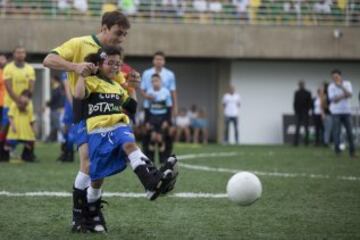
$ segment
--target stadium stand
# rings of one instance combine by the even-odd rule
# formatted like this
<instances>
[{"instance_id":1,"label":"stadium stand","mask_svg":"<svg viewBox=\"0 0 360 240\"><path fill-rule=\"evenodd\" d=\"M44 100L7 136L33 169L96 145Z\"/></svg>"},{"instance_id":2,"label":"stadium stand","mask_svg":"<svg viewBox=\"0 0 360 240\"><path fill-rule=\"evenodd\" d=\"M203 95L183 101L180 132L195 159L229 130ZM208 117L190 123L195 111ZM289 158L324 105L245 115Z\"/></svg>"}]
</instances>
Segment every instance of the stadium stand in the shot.
<instances>
[{"instance_id":1,"label":"stadium stand","mask_svg":"<svg viewBox=\"0 0 360 240\"><path fill-rule=\"evenodd\" d=\"M277 25L291 25L306 26L321 25L358 26L360 21L360 0L226 0L220 1L212 0L208 1L204 0L185 1L173 0L123 0L117 1L105 0L101 1L89 0L60 0L56 1L48 0L37 0L33 1L25 0L0 0L0 17L23 17L25 16L33 18L63 18L67 19L82 18L92 18L101 16L102 13L111 10L120 9L128 15L134 22L189 23L216 24L254 24Z\"/></svg>"}]
</instances>

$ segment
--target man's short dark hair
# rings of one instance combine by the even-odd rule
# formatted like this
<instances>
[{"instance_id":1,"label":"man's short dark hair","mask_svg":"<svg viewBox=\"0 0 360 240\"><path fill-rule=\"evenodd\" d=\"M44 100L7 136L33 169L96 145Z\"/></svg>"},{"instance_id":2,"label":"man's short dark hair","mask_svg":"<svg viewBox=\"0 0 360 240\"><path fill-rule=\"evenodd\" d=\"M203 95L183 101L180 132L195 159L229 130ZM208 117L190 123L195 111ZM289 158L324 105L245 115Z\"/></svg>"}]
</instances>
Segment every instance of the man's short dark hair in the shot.
<instances>
[{"instance_id":1,"label":"man's short dark hair","mask_svg":"<svg viewBox=\"0 0 360 240\"><path fill-rule=\"evenodd\" d=\"M102 19L102 23L101 21L102 26L105 25L106 25L109 30L113 25L118 25L124 28L125 29L129 29L130 27L130 23L128 19L124 14L119 11L116 10L116 11L107 12L103 14Z\"/></svg>"},{"instance_id":2,"label":"man's short dark hair","mask_svg":"<svg viewBox=\"0 0 360 240\"><path fill-rule=\"evenodd\" d=\"M331 72L332 76L334 74L342 75L341 71L338 69L333 69Z\"/></svg>"},{"instance_id":3,"label":"man's short dark hair","mask_svg":"<svg viewBox=\"0 0 360 240\"><path fill-rule=\"evenodd\" d=\"M159 56L163 56L161 57L165 58L165 53L162 51L156 51L153 56L154 57Z\"/></svg>"},{"instance_id":4,"label":"man's short dark hair","mask_svg":"<svg viewBox=\"0 0 360 240\"><path fill-rule=\"evenodd\" d=\"M13 51L14 54L18 49L24 49L26 51L25 47L20 45L19 45L15 47Z\"/></svg>"}]
</instances>

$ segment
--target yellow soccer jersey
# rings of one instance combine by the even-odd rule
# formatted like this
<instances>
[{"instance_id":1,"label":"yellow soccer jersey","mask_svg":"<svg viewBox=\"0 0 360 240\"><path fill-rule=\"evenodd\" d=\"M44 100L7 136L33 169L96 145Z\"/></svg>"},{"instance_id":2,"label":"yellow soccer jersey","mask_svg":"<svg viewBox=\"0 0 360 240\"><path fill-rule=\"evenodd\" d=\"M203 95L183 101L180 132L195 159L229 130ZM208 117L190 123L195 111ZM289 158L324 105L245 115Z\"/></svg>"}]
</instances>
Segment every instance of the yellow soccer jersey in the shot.
<instances>
[{"instance_id":1,"label":"yellow soccer jersey","mask_svg":"<svg viewBox=\"0 0 360 240\"><path fill-rule=\"evenodd\" d=\"M16 131L15 133L12 128L9 128L9 133L8 131L7 139L12 140L35 141L35 135L32 128L31 124L35 121L35 118L33 112L33 106L31 102L30 102L24 112L20 111L16 104L12 103L9 109L9 117L13 120Z\"/></svg>"},{"instance_id":2,"label":"yellow soccer jersey","mask_svg":"<svg viewBox=\"0 0 360 240\"><path fill-rule=\"evenodd\" d=\"M101 44L95 35L90 35L86 36L73 38L64 43L60 46L52 50L51 52L57 54L67 61L74 63L82 63L87 55L95 53L101 48ZM74 91L78 77L78 75L74 72L67 72L70 89L73 95ZM119 74L114 80L120 84L125 83L125 79L123 75L119 71Z\"/></svg>"},{"instance_id":3,"label":"yellow soccer jersey","mask_svg":"<svg viewBox=\"0 0 360 240\"><path fill-rule=\"evenodd\" d=\"M19 96L22 92L23 90L28 89L30 85L30 81L34 81L35 79L35 73L34 68L30 65L26 63L25 63L24 67L20 68L17 67L13 61L5 66L3 76L4 80L9 81L11 82L12 88L15 94ZM10 107L13 102L13 101L10 97L6 91L5 95L4 106L6 107Z\"/></svg>"},{"instance_id":4,"label":"yellow soccer jersey","mask_svg":"<svg viewBox=\"0 0 360 240\"><path fill-rule=\"evenodd\" d=\"M86 77L86 95L88 107L88 116L86 121L87 125L87 129L89 133L97 129L102 128L106 128L111 127L119 123L129 124L129 119L127 115L123 113L122 106L129 98L127 91L123 88L117 82L107 79L103 79L96 76Z\"/></svg>"}]
</instances>

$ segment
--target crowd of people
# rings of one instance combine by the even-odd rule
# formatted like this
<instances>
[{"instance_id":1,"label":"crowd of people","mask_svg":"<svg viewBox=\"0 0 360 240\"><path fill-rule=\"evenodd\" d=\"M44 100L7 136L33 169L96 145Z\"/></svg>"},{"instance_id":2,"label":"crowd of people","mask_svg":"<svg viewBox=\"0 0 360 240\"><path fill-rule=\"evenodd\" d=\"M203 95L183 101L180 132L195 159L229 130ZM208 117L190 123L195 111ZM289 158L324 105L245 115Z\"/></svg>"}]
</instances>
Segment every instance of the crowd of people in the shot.
<instances>
[{"instance_id":1,"label":"crowd of people","mask_svg":"<svg viewBox=\"0 0 360 240\"><path fill-rule=\"evenodd\" d=\"M189 1L167 0L106 0L102 1L86 0L58 0L56 1L44 0L36 2L28 1L2 0L0 6L6 14L32 14L65 15L92 15L97 16L104 12L119 9L129 16L138 17L152 17L180 19L195 18L202 22L220 21L223 19L237 20L247 22L264 21L277 22L300 21L306 21L309 23L317 23L323 21L343 22L348 19L355 23L360 21L360 3L358 0L350 1L324 0L305 1L293 0L265 0L261 1L249 0L226 0L222 1L214 0L195 0Z\"/></svg>"},{"instance_id":2,"label":"crowd of people","mask_svg":"<svg viewBox=\"0 0 360 240\"><path fill-rule=\"evenodd\" d=\"M312 118L315 129L315 146L329 146L332 141L334 144L334 149L336 154L340 154L342 151L342 126L345 128L347 141L349 149L349 153L351 157L356 157L353 131L351 102L350 101L353 95L352 85L350 81L343 79L342 72L335 68L331 73L332 80L331 84L326 82L317 89L316 95L313 99L310 91L305 88L305 83L302 79L299 83L299 89L295 92L293 105L295 113L296 127L294 138L294 146L298 146L300 137L300 127L304 126L304 144L309 146L309 128L312 112Z\"/></svg>"}]
</instances>

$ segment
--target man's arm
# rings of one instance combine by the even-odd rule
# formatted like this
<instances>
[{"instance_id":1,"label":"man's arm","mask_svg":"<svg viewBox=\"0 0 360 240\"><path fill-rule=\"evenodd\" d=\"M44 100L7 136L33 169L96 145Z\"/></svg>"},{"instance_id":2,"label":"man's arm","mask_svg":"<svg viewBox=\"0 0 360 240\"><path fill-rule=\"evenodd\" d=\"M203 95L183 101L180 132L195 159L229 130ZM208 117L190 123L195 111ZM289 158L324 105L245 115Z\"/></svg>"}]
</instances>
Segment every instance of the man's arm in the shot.
<instances>
[{"instance_id":1,"label":"man's arm","mask_svg":"<svg viewBox=\"0 0 360 240\"><path fill-rule=\"evenodd\" d=\"M13 90L12 83L10 79L5 79L5 88L7 92L10 97L15 103L19 104L20 102L19 96L16 95Z\"/></svg>"},{"instance_id":2,"label":"man's arm","mask_svg":"<svg viewBox=\"0 0 360 240\"><path fill-rule=\"evenodd\" d=\"M54 53L49 53L45 58L42 64L46 67L57 70L61 70L69 72L74 72L79 75L83 76L87 76L94 71L95 71L96 68L94 64L85 62L81 63L73 63L64 59L60 56Z\"/></svg>"}]
</instances>

